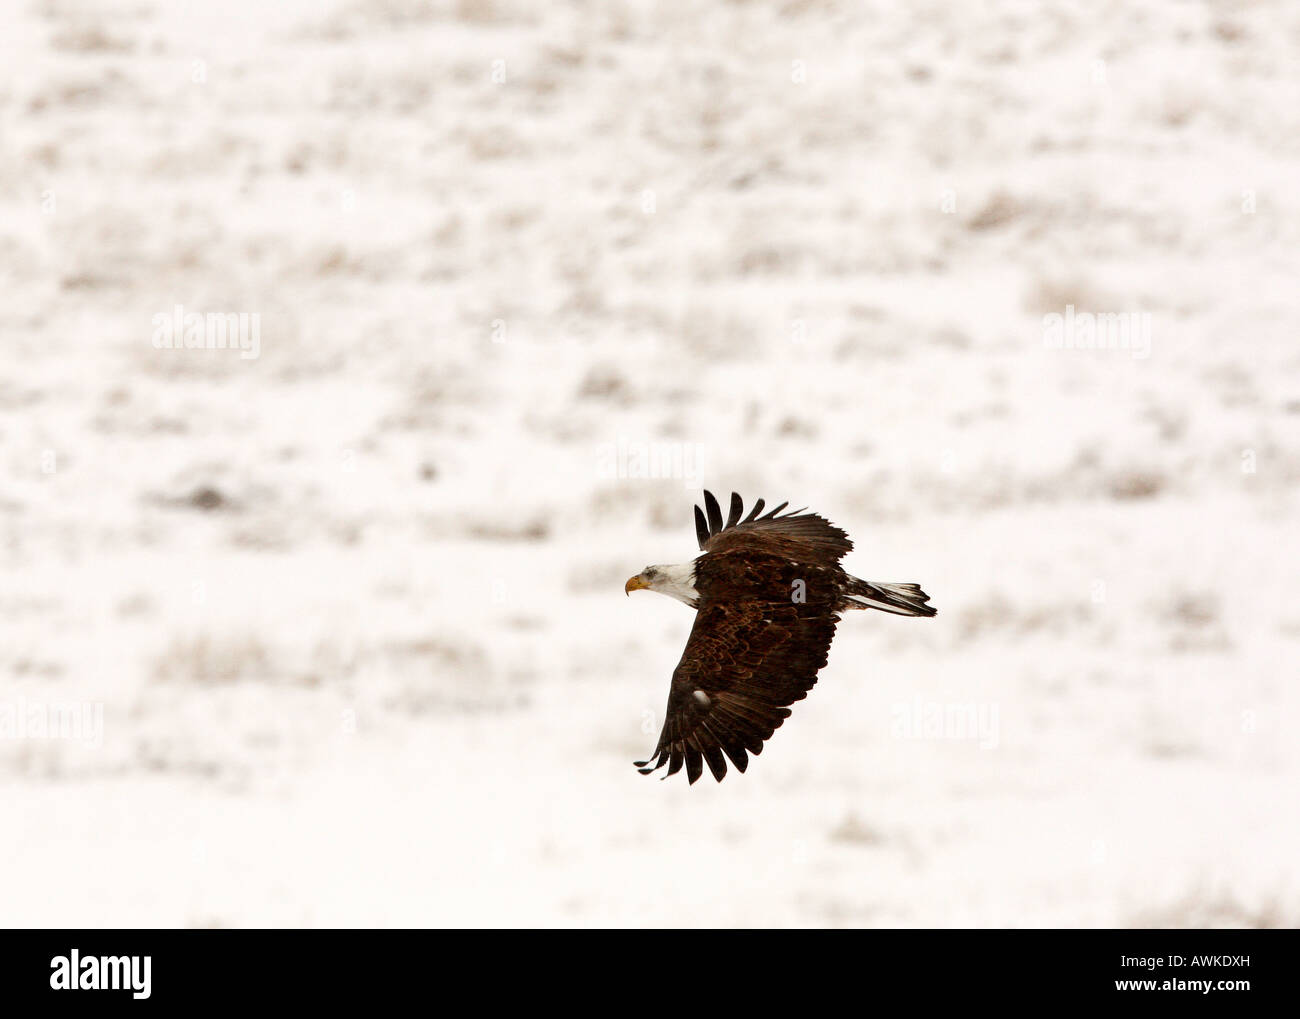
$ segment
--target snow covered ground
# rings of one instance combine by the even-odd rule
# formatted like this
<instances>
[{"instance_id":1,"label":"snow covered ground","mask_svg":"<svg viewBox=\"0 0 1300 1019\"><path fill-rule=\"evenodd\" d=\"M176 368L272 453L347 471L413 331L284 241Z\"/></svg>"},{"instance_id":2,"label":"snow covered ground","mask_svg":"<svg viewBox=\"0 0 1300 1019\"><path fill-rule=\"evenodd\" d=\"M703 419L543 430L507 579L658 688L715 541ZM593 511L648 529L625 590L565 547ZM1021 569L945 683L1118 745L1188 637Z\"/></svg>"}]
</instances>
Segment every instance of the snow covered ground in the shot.
<instances>
[{"instance_id":1,"label":"snow covered ground","mask_svg":"<svg viewBox=\"0 0 1300 1019\"><path fill-rule=\"evenodd\" d=\"M1300 262L1300 8L1288 3L972 4L350 0L329 2L21 0L0 14L0 608L0 922L9 925L1300 925L1298 509L1300 498L1300 370L1295 284ZM652 748L690 610L621 585L647 563L684 561L695 550L690 506L704 487L814 507L856 538L846 568L871 580L921 582L941 612L933 621L862 612L844 620L818 687L745 774L717 784L641 778L630 763ZM242 349L165 347L191 312L246 315ZM1074 349L1088 323L1132 327L1108 349Z\"/></svg>"}]
</instances>

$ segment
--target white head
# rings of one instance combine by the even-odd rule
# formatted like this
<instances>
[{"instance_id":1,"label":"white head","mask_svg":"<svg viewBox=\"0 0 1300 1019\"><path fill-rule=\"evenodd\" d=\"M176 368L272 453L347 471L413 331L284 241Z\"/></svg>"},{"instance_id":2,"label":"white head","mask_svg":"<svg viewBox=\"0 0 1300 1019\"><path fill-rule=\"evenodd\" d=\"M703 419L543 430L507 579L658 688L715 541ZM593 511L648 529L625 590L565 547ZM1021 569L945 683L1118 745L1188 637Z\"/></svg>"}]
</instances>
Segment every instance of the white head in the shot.
<instances>
[{"instance_id":1,"label":"white head","mask_svg":"<svg viewBox=\"0 0 1300 1019\"><path fill-rule=\"evenodd\" d=\"M625 585L625 591L629 596L631 591L643 589L650 590L670 596L695 609L699 596L695 586L695 570L694 563L671 565L649 565L639 574L629 579Z\"/></svg>"}]
</instances>

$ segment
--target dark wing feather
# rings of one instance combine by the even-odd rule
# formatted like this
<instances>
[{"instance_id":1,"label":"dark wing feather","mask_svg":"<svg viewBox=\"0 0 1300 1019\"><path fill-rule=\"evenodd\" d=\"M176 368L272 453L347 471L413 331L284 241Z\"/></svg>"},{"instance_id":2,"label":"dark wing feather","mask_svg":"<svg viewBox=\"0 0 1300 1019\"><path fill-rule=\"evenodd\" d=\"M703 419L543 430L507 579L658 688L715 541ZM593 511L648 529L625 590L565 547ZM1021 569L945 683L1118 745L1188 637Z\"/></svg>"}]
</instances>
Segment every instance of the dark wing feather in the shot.
<instances>
[{"instance_id":1,"label":"dark wing feather","mask_svg":"<svg viewBox=\"0 0 1300 1019\"><path fill-rule=\"evenodd\" d=\"M710 531L703 512L698 506L694 506L694 513L698 544L701 550L705 548L710 536Z\"/></svg>"},{"instance_id":2,"label":"dark wing feather","mask_svg":"<svg viewBox=\"0 0 1300 1019\"><path fill-rule=\"evenodd\" d=\"M724 529L733 527L739 522L741 514L743 510L743 504L741 498L737 493L732 492L728 516Z\"/></svg>"},{"instance_id":3,"label":"dark wing feather","mask_svg":"<svg viewBox=\"0 0 1300 1019\"><path fill-rule=\"evenodd\" d=\"M732 493L728 516L724 525L718 500L707 489L703 494L707 514L695 506L696 529L700 550L710 553L743 550L773 554L806 562L827 565L836 563L854 546L846 533L817 514L801 510L780 515L788 503L784 502L763 516L758 515L766 503L758 499L747 517L739 519L744 506L738 494Z\"/></svg>"},{"instance_id":4,"label":"dark wing feather","mask_svg":"<svg viewBox=\"0 0 1300 1019\"><path fill-rule=\"evenodd\" d=\"M705 507L707 515L710 534L716 534L722 530L723 520L719 504L711 492L705 490L704 495Z\"/></svg>"},{"instance_id":5,"label":"dark wing feather","mask_svg":"<svg viewBox=\"0 0 1300 1019\"><path fill-rule=\"evenodd\" d=\"M696 584L701 596L694 626L672 680L663 730L652 756L637 765L646 774L668 765L667 777L684 767L692 784L707 766L716 781L726 776L728 759L741 772L791 713L789 705L805 697L825 663L839 617L833 610L837 600L837 569L795 564L781 557L739 552L706 555L697 560ZM802 581L803 601L792 598L796 580Z\"/></svg>"}]
</instances>

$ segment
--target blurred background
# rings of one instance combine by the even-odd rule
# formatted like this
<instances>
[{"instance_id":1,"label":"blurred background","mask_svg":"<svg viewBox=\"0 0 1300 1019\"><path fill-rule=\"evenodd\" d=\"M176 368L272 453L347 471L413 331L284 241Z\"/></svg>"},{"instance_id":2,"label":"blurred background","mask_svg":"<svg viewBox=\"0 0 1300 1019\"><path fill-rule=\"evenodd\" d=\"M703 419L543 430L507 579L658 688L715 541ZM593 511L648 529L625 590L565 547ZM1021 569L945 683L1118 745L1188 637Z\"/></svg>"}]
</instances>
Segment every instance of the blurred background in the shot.
<instances>
[{"instance_id":1,"label":"blurred background","mask_svg":"<svg viewBox=\"0 0 1300 1019\"><path fill-rule=\"evenodd\" d=\"M1300 9L1286 3L980 4L358 0L289 3L26 0L4 7L0 95L0 802L1 922L10 925L1296 926L1300 921L1297 712L1300 353L1296 346ZM668 598L622 596L628 575L696 555L691 508L704 487L816 509L852 534L848 571L873 580L922 583L940 612L932 621L858 612L844 620L818 685L744 775L689 785L640 777L630 763L651 750L692 614Z\"/></svg>"}]
</instances>

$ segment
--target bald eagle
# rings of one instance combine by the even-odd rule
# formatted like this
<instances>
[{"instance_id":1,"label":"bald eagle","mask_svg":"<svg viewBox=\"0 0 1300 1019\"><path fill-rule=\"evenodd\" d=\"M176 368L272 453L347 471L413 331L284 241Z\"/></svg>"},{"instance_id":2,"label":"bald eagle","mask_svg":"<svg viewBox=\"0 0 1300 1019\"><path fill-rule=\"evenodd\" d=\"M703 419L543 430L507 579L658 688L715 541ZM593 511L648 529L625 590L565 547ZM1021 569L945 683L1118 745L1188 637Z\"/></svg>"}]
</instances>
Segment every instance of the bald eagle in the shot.
<instances>
[{"instance_id":1,"label":"bald eagle","mask_svg":"<svg viewBox=\"0 0 1300 1019\"><path fill-rule=\"evenodd\" d=\"M849 575L837 563L853 546L846 533L818 515L801 510L783 514L786 502L760 517L765 501L759 498L742 521L742 498L733 492L725 524L716 498L706 489L703 510L695 506L695 523L701 556L686 564L649 566L625 583L625 593L645 589L671 596L698 611L685 650L673 674L663 729L650 759L634 763L643 775L668 765L665 778L685 768L691 785L700 777L706 763L717 782L725 778L728 758L741 773L747 770L748 754L760 754L763 744L791 713L789 705L805 697L825 664L840 612L870 608L906 616L933 616L937 614L919 585L871 583Z\"/></svg>"}]
</instances>

